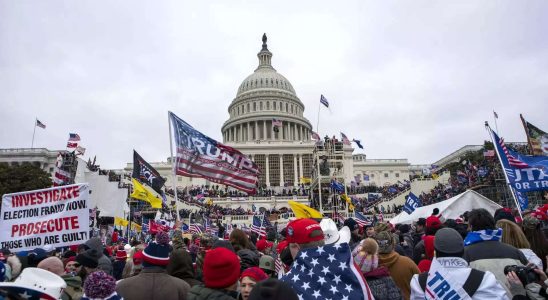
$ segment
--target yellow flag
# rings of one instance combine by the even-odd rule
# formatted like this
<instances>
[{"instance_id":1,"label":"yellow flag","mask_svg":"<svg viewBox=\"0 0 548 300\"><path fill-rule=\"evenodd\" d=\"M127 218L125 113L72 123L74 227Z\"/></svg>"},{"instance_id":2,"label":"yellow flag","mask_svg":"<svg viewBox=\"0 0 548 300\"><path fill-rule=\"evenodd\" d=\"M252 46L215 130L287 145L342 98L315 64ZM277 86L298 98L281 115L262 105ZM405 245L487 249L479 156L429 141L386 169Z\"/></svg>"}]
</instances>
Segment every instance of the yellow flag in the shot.
<instances>
[{"instance_id":1,"label":"yellow flag","mask_svg":"<svg viewBox=\"0 0 548 300\"><path fill-rule=\"evenodd\" d=\"M133 177L132 181L133 185L133 191L130 197L133 198L147 202L151 204L152 208L162 208L162 200L156 197L141 184L135 179Z\"/></svg>"},{"instance_id":2,"label":"yellow flag","mask_svg":"<svg viewBox=\"0 0 548 300\"><path fill-rule=\"evenodd\" d=\"M297 219L305 218L322 219L323 217L321 213L314 209L306 205L291 200L287 202L289 204Z\"/></svg>"},{"instance_id":3,"label":"yellow flag","mask_svg":"<svg viewBox=\"0 0 548 300\"><path fill-rule=\"evenodd\" d=\"M136 223L132 223L131 225L132 229L138 232L141 232L142 228L141 225L140 225Z\"/></svg>"},{"instance_id":4,"label":"yellow flag","mask_svg":"<svg viewBox=\"0 0 548 300\"><path fill-rule=\"evenodd\" d=\"M340 197L347 202L349 210L352 211L354 210L354 206L351 201L351 200L346 194L342 194Z\"/></svg>"},{"instance_id":5,"label":"yellow flag","mask_svg":"<svg viewBox=\"0 0 548 300\"><path fill-rule=\"evenodd\" d=\"M127 226L129 222L128 221L124 219L119 217L115 217L114 224L114 225L119 226L125 227Z\"/></svg>"},{"instance_id":6,"label":"yellow flag","mask_svg":"<svg viewBox=\"0 0 548 300\"><path fill-rule=\"evenodd\" d=\"M433 173L432 176L432 177L435 181L438 177L439 179L439 175L435 173Z\"/></svg>"},{"instance_id":7,"label":"yellow flag","mask_svg":"<svg viewBox=\"0 0 548 300\"><path fill-rule=\"evenodd\" d=\"M307 177L300 177L300 183L303 184L310 184L311 182L311 178Z\"/></svg>"}]
</instances>

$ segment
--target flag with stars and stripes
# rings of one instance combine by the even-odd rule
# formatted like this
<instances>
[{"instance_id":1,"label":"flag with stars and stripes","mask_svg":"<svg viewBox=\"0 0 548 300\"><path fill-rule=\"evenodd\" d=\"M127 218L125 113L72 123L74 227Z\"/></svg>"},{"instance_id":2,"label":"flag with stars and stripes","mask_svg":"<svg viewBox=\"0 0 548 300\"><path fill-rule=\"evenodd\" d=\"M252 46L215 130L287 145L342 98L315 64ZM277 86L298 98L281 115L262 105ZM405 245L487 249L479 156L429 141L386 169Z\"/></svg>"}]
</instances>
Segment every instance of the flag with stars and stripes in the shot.
<instances>
[{"instance_id":1,"label":"flag with stars and stripes","mask_svg":"<svg viewBox=\"0 0 548 300\"><path fill-rule=\"evenodd\" d=\"M344 145L351 145L351 143L347 136L343 133L341 131L341 138Z\"/></svg>"},{"instance_id":2,"label":"flag with stars and stripes","mask_svg":"<svg viewBox=\"0 0 548 300\"><path fill-rule=\"evenodd\" d=\"M367 226L372 224L371 220L366 217L361 213L357 211L355 211L354 214L354 220L362 227Z\"/></svg>"},{"instance_id":3,"label":"flag with stars and stripes","mask_svg":"<svg viewBox=\"0 0 548 300\"><path fill-rule=\"evenodd\" d=\"M189 230L191 234L200 234L202 233L202 229L200 225L201 224L195 223L191 223L189 227Z\"/></svg>"},{"instance_id":4,"label":"flag with stars and stripes","mask_svg":"<svg viewBox=\"0 0 548 300\"><path fill-rule=\"evenodd\" d=\"M293 289L297 294L300 299L307 300L330 299L344 300L357 299L374 299L368 286L361 272L356 267L352 257L350 248L347 243L340 244L328 245L312 248L305 249L299 252L289 271L281 280L291 285Z\"/></svg>"},{"instance_id":5,"label":"flag with stars and stripes","mask_svg":"<svg viewBox=\"0 0 548 300\"><path fill-rule=\"evenodd\" d=\"M263 215L262 218L258 216L253 216L253 223L251 227L251 232L254 232L258 234L259 238L263 236L266 236L266 227L264 221L265 217Z\"/></svg>"},{"instance_id":6,"label":"flag with stars and stripes","mask_svg":"<svg viewBox=\"0 0 548 300\"><path fill-rule=\"evenodd\" d=\"M259 168L257 164L239 151L231 147L222 144L198 131L171 112L169 112L169 118L174 131L173 137L176 148L177 157L175 165L176 174L182 176L203 178L216 183L230 186L250 194L255 194L258 183Z\"/></svg>"}]
</instances>

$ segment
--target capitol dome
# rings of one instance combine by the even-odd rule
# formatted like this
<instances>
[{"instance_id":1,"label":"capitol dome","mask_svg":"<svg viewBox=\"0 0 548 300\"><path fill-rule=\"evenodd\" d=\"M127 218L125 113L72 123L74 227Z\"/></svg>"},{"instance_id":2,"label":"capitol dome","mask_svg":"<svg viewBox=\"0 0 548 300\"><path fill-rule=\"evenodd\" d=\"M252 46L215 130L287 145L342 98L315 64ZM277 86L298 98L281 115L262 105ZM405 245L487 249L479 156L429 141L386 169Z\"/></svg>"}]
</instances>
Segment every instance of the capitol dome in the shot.
<instances>
[{"instance_id":1,"label":"capitol dome","mask_svg":"<svg viewBox=\"0 0 548 300\"><path fill-rule=\"evenodd\" d=\"M263 42L261 51L257 55L260 64L253 73L243 80L238 89L236 96L228 108L229 118L222 127L223 139L225 143L235 143L258 142L262 140L288 142L293 141L309 141L312 127L310 123L303 115L305 107L298 97L292 85L287 78L277 72L272 66L271 61L272 55L267 46L267 36L263 35Z\"/></svg>"}]
</instances>

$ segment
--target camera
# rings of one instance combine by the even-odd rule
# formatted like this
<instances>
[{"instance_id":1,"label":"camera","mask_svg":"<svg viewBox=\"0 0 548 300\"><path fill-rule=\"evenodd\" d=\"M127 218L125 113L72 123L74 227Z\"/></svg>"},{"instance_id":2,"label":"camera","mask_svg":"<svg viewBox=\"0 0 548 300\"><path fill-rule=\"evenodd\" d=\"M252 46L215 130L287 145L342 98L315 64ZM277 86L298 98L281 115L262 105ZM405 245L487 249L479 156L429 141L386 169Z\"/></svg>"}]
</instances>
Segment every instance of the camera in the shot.
<instances>
[{"instance_id":1,"label":"camera","mask_svg":"<svg viewBox=\"0 0 548 300\"><path fill-rule=\"evenodd\" d=\"M510 272L515 272L518 277L523 285L524 286L525 286L530 283L536 282L536 281L540 280L540 278L538 274L534 272L534 269L530 267L514 265L509 265L504 267L504 274L506 275Z\"/></svg>"}]
</instances>

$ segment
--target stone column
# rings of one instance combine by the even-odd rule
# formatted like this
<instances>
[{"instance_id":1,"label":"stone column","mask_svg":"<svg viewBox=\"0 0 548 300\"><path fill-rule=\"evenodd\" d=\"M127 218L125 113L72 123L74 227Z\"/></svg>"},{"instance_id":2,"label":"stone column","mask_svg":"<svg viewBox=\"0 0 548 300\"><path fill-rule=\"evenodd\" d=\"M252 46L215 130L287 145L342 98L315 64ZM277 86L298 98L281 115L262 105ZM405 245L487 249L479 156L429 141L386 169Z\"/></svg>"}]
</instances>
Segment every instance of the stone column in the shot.
<instances>
[{"instance_id":1,"label":"stone column","mask_svg":"<svg viewBox=\"0 0 548 300\"><path fill-rule=\"evenodd\" d=\"M300 167L299 172L300 177L304 177L303 167L303 163L302 154L298 154L299 158L299 163Z\"/></svg>"},{"instance_id":2,"label":"stone column","mask_svg":"<svg viewBox=\"0 0 548 300\"><path fill-rule=\"evenodd\" d=\"M258 134L258 122L256 121L255 120L254 124L255 140L260 140Z\"/></svg>"},{"instance_id":3,"label":"stone column","mask_svg":"<svg viewBox=\"0 0 548 300\"><path fill-rule=\"evenodd\" d=\"M247 122L247 130L246 135L247 133L246 139L247 141L251 141L250 125L250 122Z\"/></svg>"},{"instance_id":4,"label":"stone column","mask_svg":"<svg viewBox=\"0 0 548 300\"><path fill-rule=\"evenodd\" d=\"M239 141L242 142L245 140L244 138L243 123L241 123L240 126L240 134Z\"/></svg>"},{"instance_id":5,"label":"stone column","mask_svg":"<svg viewBox=\"0 0 548 300\"><path fill-rule=\"evenodd\" d=\"M297 169L297 154L295 154L293 155L294 161L294 186L297 186L299 182L299 179Z\"/></svg>"},{"instance_id":6,"label":"stone column","mask_svg":"<svg viewBox=\"0 0 548 300\"><path fill-rule=\"evenodd\" d=\"M283 155L281 154L279 154L279 160L280 164L279 162L280 168L280 186L284 187L284 183L283 168Z\"/></svg>"},{"instance_id":7,"label":"stone column","mask_svg":"<svg viewBox=\"0 0 548 300\"><path fill-rule=\"evenodd\" d=\"M266 125L266 120L264 120L263 123L263 140L267 140L267 136Z\"/></svg>"},{"instance_id":8,"label":"stone column","mask_svg":"<svg viewBox=\"0 0 548 300\"><path fill-rule=\"evenodd\" d=\"M269 154L266 154L265 157L266 172L265 173L266 184L269 188L270 187L269 166Z\"/></svg>"}]
</instances>

